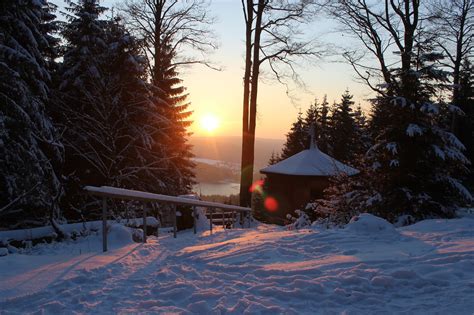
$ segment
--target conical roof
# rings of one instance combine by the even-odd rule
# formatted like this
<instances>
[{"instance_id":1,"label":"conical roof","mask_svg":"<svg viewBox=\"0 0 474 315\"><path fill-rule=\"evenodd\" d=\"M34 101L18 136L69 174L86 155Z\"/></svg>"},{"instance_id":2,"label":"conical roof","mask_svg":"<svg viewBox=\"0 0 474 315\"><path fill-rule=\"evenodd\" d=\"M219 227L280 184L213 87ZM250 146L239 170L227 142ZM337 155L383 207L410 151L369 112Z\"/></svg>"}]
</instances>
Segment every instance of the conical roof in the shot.
<instances>
[{"instance_id":1,"label":"conical roof","mask_svg":"<svg viewBox=\"0 0 474 315\"><path fill-rule=\"evenodd\" d=\"M271 165L260 170L261 174L279 174L301 176L334 176L341 173L344 173L348 175L355 175L360 172L356 169L351 167L339 161L320 151L316 145L312 145L310 149L302 151L292 156L273 165Z\"/></svg>"}]
</instances>

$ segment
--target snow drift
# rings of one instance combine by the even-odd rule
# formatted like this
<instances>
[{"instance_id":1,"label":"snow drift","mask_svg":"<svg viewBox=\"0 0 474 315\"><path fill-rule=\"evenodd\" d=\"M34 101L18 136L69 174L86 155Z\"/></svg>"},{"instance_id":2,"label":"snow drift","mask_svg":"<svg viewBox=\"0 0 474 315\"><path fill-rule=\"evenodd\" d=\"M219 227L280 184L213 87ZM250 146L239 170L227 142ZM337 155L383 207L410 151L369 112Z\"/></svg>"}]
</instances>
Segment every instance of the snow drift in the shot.
<instances>
[{"instance_id":1,"label":"snow drift","mask_svg":"<svg viewBox=\"0 0 474 315\"><path fill-rule=\"evenodd\" d=\"M78 242L46 245L27 254L13 254L0 258L0 313L11 314L32 312L49 313L154 313L201 314L217 313L236 314L272 313L277 314L369 314L392 313L427 314L468 314L474 309L474 220L470 218L447 220L427 220L408 227L395 229L387 221L364 213L344 229L325 230L316 228L295 230L263 225L253 229L223 230L216 228L212 237L206 232L194 236L191 232L179 233L177 239L162 234L159 238L151 238L148 244L130 244L127 233L117 229L118 240L124 240L123 245L105 254L100 253L100 239L91 238Z\"/></svg>"}]
</instances>

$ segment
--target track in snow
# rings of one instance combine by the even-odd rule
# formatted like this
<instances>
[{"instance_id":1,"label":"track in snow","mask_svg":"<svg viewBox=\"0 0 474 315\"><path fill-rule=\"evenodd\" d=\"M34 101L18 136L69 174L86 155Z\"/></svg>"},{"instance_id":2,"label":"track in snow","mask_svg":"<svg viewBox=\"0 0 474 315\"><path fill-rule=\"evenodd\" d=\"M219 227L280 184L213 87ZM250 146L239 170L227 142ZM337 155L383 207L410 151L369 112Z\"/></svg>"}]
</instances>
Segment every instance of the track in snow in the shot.
<instances>
[{"instance_id":1,"label":"track in snow","mask_svg":"<svg viewBox=\"0 0 474 315\"><path fill-rule=\"evenodd\" d=\"M50 264L41 267L43 273L59 269L49 285L36 287L37 292L0 302L0 313L8 314L40 311L53 314L78 312L85 313L196 313L200 314L219 313L234 314L251 313L322 314L346 312L350 314L371 313L431 313L470 314L474 309L474 219L432 220L406 228L367 233L363 229L355 229L323 231L315 229L291 231L276 227L262 226L252 230L221 231L211 236L202 235L196 238L190 233L181 233L176 240L166 235L143 245L130 245L114 250L108 254L84 255L67 260L58 265ZM10 283L21 278L20 274L7 278ZM43 278L41 274L33 282ZM0 281L0 289L5 282Z\"/></svg>"}]
</instances>

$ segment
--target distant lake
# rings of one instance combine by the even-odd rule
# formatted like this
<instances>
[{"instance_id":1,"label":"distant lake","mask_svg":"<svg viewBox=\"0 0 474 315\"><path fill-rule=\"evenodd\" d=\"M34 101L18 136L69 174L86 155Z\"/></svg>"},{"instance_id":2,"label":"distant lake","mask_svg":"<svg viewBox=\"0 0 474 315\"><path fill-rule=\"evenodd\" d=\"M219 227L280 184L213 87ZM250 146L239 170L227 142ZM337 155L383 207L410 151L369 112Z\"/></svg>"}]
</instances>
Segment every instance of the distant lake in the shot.
<instances>
[{"instance_id":1,"label":"distant lake","mask_svg":"<svg viewBox=\"0 0 474 315\"><path fill-rule=\"evenodd\" d=\"M193 189L195 193L205 195L217 195L228 196L234 194L239 194L240 184L236 183L199 183L195 185L194 184Z\"/></svg>"}]
</instances>

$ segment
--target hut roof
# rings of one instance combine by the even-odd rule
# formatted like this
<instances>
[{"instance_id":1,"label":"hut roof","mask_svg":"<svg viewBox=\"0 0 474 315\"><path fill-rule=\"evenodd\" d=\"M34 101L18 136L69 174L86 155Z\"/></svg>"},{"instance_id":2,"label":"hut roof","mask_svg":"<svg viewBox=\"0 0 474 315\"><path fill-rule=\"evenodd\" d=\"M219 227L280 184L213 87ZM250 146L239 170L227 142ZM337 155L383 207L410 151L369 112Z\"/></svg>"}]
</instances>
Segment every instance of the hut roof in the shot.
<instances>
[{"instance_id":1,"label":"hut roof","mask_svg":"<svg viewBox=\"0 0 474 315\"><path fill-rule=\"evenodd\" d=\"M341 173L345 173L348 175L355 175L360 172L356 169L351 167L339 161L320 151L316 145L312 145L310 149L302 151L292 156L273 165L271 165L260 170L261 174L277 174L301 176L334 176Z\"/></svg>"}]
</instances>

